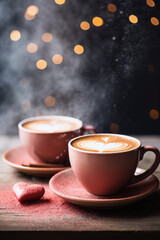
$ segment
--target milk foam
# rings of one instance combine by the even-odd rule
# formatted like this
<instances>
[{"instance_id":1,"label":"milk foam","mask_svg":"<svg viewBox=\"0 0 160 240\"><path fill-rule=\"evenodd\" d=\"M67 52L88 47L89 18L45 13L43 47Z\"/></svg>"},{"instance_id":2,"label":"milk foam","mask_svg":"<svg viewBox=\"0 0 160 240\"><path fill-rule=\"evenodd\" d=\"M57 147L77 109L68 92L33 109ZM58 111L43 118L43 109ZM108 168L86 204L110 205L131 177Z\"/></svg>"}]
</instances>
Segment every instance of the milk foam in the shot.
<instances>
[{"instance_id":1,"label":"milk foam","mask_svg":"<svg viewBox=\"0 0 160 240\"><path fill-rule=\"evenodd\" d=\"M23 127L28 129L32 131L39 132L46 132L50 133L55 132L63 132L72 130L76 129L77 125L75 122L61 120L57 119L59 120L39 120L25 123L23 126Z\"/></svg>"},{"instance_id":2,"label":"milk foam","mask_svg":"<svg viewBox=\"0 0 160 240\"><path fill-rule=\"evenodd\" d=\"M40 123L42 124L31 124L30 127L31 130L41 132L51 132L66 131L71 130L71 125L66 123L60 124L58 124L58 123L54 125L52 124Z\"/></svg>"},{"instance_id":3,"label":"milk foam","mask_svg":"<svg viewBox=\"0 0 160 240\"><path fill-rule=\"evenodd\" d=\"M112 151L127 150L129 147L130 149L130 144L121 142L105 143L100 142L96 141L82 141L78 143L78 146L83 149L86 150L90 150L94 151L95 150L99 152Z\"/></svg>"},{"instance_id":4,"label":"milk foam","mask_svg":"<svg viewBox=\"0 0 160 240\"><path fill-rule=\"evenodd\" d=\"M83 137L80 139L75 140L72 144L75 147L82 150L97 152L117 152L126 151L134 148L138 146L138 142L135 141L128 138L111 136L95 135L96 136L89 136Z\"/></svg>"}]
</instances>

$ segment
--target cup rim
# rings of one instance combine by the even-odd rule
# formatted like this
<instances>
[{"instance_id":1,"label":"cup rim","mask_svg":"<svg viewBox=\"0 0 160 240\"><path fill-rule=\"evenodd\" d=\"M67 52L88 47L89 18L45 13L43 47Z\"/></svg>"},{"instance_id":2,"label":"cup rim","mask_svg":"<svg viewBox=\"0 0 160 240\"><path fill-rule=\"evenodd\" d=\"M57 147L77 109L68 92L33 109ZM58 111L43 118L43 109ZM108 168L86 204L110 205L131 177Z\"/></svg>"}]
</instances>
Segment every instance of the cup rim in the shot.
<instances>
[{"instance_id":1,"label":"cup rim","mask_svg":"<svg viewBox=\"0 0 160 240\"><path fill-rule=\"evenodd\" d=\"M73 148L72 149L77 151L80 152L90 154L99 154L101 155L104 154L102 155L107 154L120 154L133 151L137 150L141 145L140 139L139 141L137 138L130 136L121 134L103 133L97 133L95 134L88 134L76 137L70 140L68 144L69 148ZM100 135L106 135L119 136L128 138L138 142L139 143L138 146L132 149L124 151L118 152L114 151L116 152L93 152L79 149L72 146L72 142L76 140L76 139L83 138L89 136L94 136L97 135L95 136Z\"/></svg>"},{"instance_id":2,"label":"cup rim","mask_svg":"<svg viewBox=\"0 0 160 240\"><path fill-rule=\"evenodd\" d=\"M83 124L83 122L77 118L72 117L68 116L60 115L44 115L42 116L38 116L26 118L24 119L18 123L18 128L24 131L29 133L40 134L57 134L62 133L73 132L82 128ZM65 131L49 132L38 132L27 129L23 127L23 125L24 123L36 120L47 119L60 119L58 118L65 119L69 119L73 121L77 121L75 122L79 123L79 127L76 128L72 130Z\"/></svg>"}]
</instances>

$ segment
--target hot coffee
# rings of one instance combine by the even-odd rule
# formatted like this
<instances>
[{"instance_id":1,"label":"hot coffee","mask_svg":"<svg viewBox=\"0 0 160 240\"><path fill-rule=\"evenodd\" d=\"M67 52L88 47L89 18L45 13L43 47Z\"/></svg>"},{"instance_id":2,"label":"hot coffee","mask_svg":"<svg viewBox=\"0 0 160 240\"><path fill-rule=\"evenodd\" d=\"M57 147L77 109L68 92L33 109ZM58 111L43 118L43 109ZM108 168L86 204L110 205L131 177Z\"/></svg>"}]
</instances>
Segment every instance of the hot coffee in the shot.
<instances>
[{"instance_id":1,"label":"hot coffee","mask_svg":"<svg viewBox=\"0 0 160 240\"><path fill-rule=\"evenodd\" d=\"M22 125L23 127L29 130L40 133L48 133L61 132L72 131L80 127L79 124L80 126L79 122L73 121L73 120L58 118L53 118L48 119L41 119L30 121L27 122Z\"/></svg>"},{"instance_id":2,"label":"hot coffee","mask_svg":"<svg viewBox=\"0 0 160 240\"><path fill-rule=\"evenodd\" d=\"M72 146L75 148L85 151L96 152L104 153L109 152L121 152L131 150L136 148L139 146L139 142L137 141L133 138L119 135L115 135L105 134L106 135L100 134L96 134L98 135L92 135L80 138L77 139L72 142Z\"/></svg>"},{"instance_id":3,"label":"hot coffee","mask_svg":"<svg viewBox=\"0 0 160 240\"><path fill-rule=\"evenodd\" d=\"M23 146L27 146L32 151L39 157L41 161L45 162L54 163L61 163L67 166L69 165L68 156L68 143L71 139L79 136L85 134L88 130L94 132L96 131L94 127L90 126L83 126L83 122L76 118L66 116L52 115L47 116L38 116L30 118L25 119L18 124L20 140L21 140Z\"/></svg>"},{"instance_id":4,"label":"hot coffee","mask_svg":"<svg viewBox=\"0 0 160 240\"><path fill-rule=\"evenodd\" d=\"M73 172L77 178L87 191L90 193L98 195L110 195L115 194L121 191L127 184L131 184L139 182L145 179L153 173L158 166L160 161L160 155L159 150L152 146L142 146L139 140L135 138L129 136L116 134L107 134L95 134L77 137L71 140L68 145L69 147L69 157L71 165ZM134 174L136 170L139 160L143 160L143 156L147 151L152 151L156 155L154 163L145 171L138 175Z\"/></svg>"}]
</instances>

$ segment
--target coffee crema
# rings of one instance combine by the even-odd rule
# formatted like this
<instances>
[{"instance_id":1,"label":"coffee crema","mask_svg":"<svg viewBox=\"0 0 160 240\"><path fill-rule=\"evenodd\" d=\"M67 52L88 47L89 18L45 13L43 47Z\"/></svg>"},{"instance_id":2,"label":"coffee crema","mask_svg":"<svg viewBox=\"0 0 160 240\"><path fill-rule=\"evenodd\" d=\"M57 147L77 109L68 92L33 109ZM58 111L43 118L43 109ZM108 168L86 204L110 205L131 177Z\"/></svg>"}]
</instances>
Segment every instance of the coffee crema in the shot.
<instances>
[{"instance_id":1,"label":"coffee crema","mask_svg":"<svg viewBox=\"0 0 160 240\"><path fill-rule=\"evenodd\" d=\"M29 121L23 124L22 127L35 132L42 133L49 133L71 131L79 128L79 124L75 121L68 120L64 119L56 119L52 118L54 119L44 119Z\"/></svg>"},{"instance_id":2,"label":"coffee crema","mask_svg":"<svg viewBox=\"0 0 160 240\"><path fill-rule=\"evenodd\" d=\"M121 152L131 150L136 148L139 146L139 142L131 138L123 136L117 135L116 136L112 135L101 135L97 134L99 135L88 136L80 138L77 139L72 142L72 146L75 148L86 151L106 153L104 152Z\"/></svg>"}]
</instances>

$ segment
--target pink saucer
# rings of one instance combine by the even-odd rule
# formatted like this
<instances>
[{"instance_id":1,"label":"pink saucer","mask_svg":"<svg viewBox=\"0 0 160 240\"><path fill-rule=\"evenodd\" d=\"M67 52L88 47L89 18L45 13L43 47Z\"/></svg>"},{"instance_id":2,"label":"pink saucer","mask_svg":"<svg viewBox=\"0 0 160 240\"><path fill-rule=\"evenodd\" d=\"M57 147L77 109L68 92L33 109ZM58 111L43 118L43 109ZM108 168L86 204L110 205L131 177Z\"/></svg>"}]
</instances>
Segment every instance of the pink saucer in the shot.
<instances>
[{"instance_id":1,"label":"pink saucer","mask_svg":"<svg viewBox=\"0 0 160 240\"><path fill-rule=\"evenodd\" d=\"M28 167L22 166L22 164L37 163L42 163L42 161L35 155L33 151L32 151L28 148L23 146L19 146L11 149L9 149L3 153L3 159L7 164L23 173L34 176L51 176L56 173L63 170L67 169L67 167L61 168L48 168Z\"/></svg>"},{"instance_id":2,"label":"pink saucer","mask_svg":"<svg viewBox=\"0 0 160 240\"><path fill-rule=\"evenodd\" d=\"M109 196L99 196L93 195L87 192L79 182L73 173L72 169L68 169L59 173L52 177L49 183L50 189L56 194L66 200L72 203L77 205L95 208L111 208L124 206L138 201L150 195L158 189L159 183L157 177L153 175L153 174L144 180L138 183L126 186L124 190L120 193L115 195ZM137 174L143 171L143 170L138 168L136 172Z\"/></svg>"}]
</instances>

